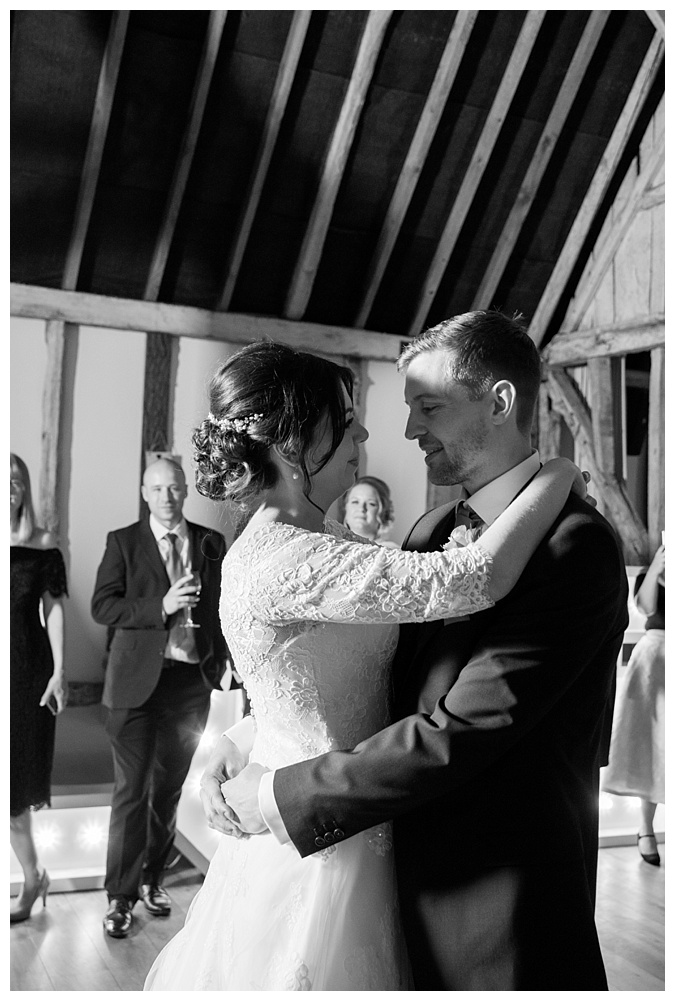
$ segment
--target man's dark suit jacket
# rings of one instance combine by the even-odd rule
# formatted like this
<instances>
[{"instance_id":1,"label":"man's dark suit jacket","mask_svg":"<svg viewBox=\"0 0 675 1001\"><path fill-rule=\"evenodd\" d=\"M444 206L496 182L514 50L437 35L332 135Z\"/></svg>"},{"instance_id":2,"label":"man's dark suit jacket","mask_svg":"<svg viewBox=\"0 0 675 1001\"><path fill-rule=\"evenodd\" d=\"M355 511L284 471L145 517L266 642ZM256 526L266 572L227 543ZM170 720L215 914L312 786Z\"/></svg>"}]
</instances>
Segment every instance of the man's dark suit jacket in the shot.
<instances>
[{"instance_id":1,"label":"man's dark suit jacket","mask_svg":"<svg viewBox=\"0 0 675 1001\"><path fill-rule=\"evenodd\" d=\"M172 618L163 621L162 599L171 584L148 518L108 534L105 553L99 568L91 607L94 620L115 630L109 648L102 702L110 709L134 708L143 704L153 692L159 680ZM200 599L193 611L193 619L202 627L195 630L200 669L206 688L217 688L226 667L227 649L220 625L219 608L222 563L225 553L225 541L219 533L188 521L193 565L200 573L202 582Z\"/></svg>"},{"instance_id":2,"label":"man's dark suit jacket","mask_svg":"<svg viewBox=\"0 0 675 1001\"><path fill-rule=\"evenodd\" d=\"M594 509L573 495L509 595L492 608L453 624L440 621L403 627L394 676L399 721L347 752L338 751L276 771L273 791L289 836L303 856L315 852L317 834L336 828L347 837L389 818L396 818L394 840L404 921L417 989L607 989L593 919L597 841L598 770L608 746L617 660L627 622L627 582L621 551L611 527ZM447 518L418 549L434 551L447 541L454 520Z\"/></svg>"}]
</instances>

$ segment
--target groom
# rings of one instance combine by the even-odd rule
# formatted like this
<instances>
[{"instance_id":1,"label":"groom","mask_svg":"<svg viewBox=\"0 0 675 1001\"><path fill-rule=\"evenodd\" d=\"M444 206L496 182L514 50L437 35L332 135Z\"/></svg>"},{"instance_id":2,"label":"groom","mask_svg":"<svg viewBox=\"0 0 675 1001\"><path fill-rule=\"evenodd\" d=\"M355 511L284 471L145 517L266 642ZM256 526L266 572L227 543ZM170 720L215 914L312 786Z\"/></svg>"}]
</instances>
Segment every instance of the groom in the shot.
<instances>
[{"instance_id":1,"label":"groom","mask_svg":"<svg viewBox=\"0 0 675 1001\"><path fill-rule=\"evenodd\" d=\"M303 857L389 818L395 819L395 847L402 915L417 990L608 990L594 919L598 832L598 775L608 746L617 658L627 623L627 580L619 546L610 525L589 505L572 495L510 594L490 609L466 618L402 627L394 674L397 722L348 751L336 751L261 775L260 766L250 766L226 784L225 795L248 831L270 829L281 840L291 840ZM456 514L455 505L424 515L403 546L431 552L444 546L459 519L474 521L474 532L495 520L540 467L531 445L531 427L540 384L540 363L537 349L519 322L494 311L461 314L420 334L405 350L398 364L406 376L405 394L410 413L405 437L419 441L433 483L462 485L469 505ZM216 753L203 780L204 798L213 825L228 831L227 810L219 790L219 765Z\"/></svg>"}]
</instances>

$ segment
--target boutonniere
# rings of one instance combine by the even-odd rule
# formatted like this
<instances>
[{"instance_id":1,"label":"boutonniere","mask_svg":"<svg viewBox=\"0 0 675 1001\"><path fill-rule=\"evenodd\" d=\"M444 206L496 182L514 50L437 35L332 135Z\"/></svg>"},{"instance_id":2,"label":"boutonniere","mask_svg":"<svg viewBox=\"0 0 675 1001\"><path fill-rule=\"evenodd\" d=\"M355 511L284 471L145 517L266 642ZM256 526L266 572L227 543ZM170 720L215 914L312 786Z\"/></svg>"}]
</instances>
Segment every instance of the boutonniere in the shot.
<instances>
[{"instance_id":1,"label":"boutonniere","mask_svg":"<svg viewBox=\"0 0 675 1001\"><path fill-rule=\"evenodd\" d=\"M471 529L464 525L460 525L454 529L451 533L447 543L442 546L442 550L449 551L466 546L476 541L479 537L481 533L480 528Z\"/></svg>"}]
</instances>

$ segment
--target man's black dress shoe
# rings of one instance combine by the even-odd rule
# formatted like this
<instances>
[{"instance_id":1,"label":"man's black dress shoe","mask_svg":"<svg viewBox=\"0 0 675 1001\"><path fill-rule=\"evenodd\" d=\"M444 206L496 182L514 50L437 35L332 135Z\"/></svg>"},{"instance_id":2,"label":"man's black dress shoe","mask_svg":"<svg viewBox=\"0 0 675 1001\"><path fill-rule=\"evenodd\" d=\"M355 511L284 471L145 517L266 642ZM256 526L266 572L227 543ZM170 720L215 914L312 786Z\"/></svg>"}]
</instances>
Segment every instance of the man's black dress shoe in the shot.
<instances>
[{"instance_id":1,"label":"man's black dress shoe","mask_svg":"<svg viewBox=\"0 0 675 1001\"><path fill-rule=\"evenodd\" d=\"M164 889L154 882L149 884L143 884L140 889L140 896L146 909L152 914L158 916L165 916L170 914L171 910L171 901L169 896Z\"/></svg>"},{"instance_id":2,"label":"man's black dress shoe","mask_svg":"<svg viewBox=\"0 0 675 1001\"><path fill-rule=\"evenodd\" d=\"M116 938L121 938L127 936L132 924L132 917L131 908L127 899L123 897L112 897L109 903L109 906L106 912L103 923L105 931L109 936Z\"/></svg>"}]
</instances>

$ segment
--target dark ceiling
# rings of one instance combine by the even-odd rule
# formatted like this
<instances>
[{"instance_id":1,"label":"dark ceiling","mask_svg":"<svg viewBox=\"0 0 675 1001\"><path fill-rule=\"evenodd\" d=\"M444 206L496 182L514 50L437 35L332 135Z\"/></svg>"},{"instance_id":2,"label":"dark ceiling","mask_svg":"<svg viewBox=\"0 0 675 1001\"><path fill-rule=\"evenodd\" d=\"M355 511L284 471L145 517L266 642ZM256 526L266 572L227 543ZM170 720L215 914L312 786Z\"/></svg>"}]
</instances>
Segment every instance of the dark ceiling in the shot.
<instances>
[{"instance_id":1,"label":"dark ceiling","mask_svg":"<svg viewBox=\"0 0 675 1001\"><path fill-rule=\"evenodd\" d=\"M547 11L517 74L522 72L483 164L475 156L514 64L511 58L530 11L478 11L428 145L413 165L414 183L381 277L372 276L378 242L441 59L460 11L394 11L369 46L374 64L352 132L341 145L342 162L331 162L331 145L348 100L369 11L313 11L308 19L285 106L279 105L275 87L294 11L132 11L118 39L122 51L117 76L106 84L104 54L120 11L13 11L11 46L11 277L14 282L247 313L369 329L400 336L480 304L533 315L656 33L645 11ZM592 16L607 16L543 174L488 301L480 302L479 289L524 183L551 111ZM661 68L627 139L623 158L580 250L570 290L664 87ZM235 240L240 231L271 107L283 110L232 288L223 298ZM92 126L101 70L112 103L97 168L92 175ZM75 272L65 280L85 178L96 180ZM427 284L429 273L457 203L463 208L436 286ZM209 42L217 46L201 120L193 117L195 95ZM148 291L148 278L163 238L165 256L154 293ZM550 336L566 307L563 293L547 327ZM173 224L166 229L167 207L178 191ZM221 35L213 26L213 14L224 16ZM334 201L326 197L325 184L334 184ZM182 167L186 173L184 188L176 181Z\"/></svg>"}]
</instances>

